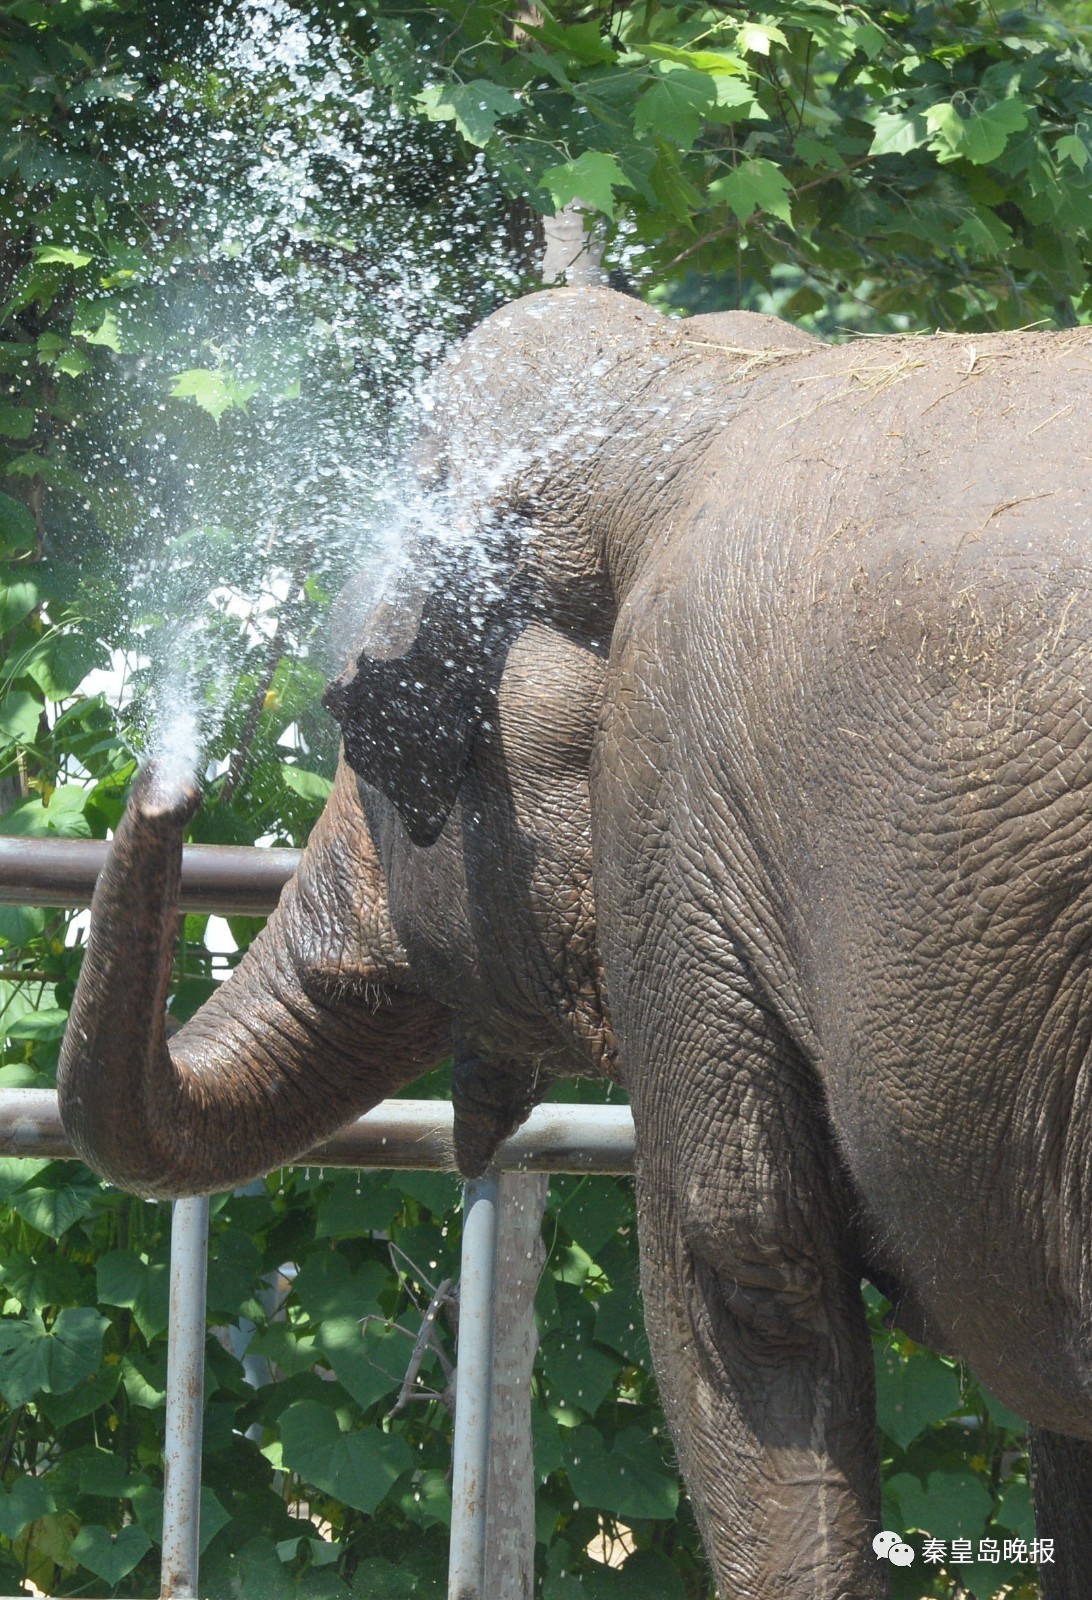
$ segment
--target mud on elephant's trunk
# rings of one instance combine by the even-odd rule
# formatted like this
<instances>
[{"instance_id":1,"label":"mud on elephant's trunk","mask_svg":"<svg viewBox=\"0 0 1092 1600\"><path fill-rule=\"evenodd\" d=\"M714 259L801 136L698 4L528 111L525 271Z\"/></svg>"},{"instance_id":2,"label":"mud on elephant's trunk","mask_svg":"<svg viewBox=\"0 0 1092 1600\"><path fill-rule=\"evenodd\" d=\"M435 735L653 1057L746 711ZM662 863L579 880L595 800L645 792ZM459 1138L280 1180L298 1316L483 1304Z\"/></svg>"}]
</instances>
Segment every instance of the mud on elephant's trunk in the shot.
<instances>
[{"instance_id":1,"label":"mud on elephant's trunk","mask_svg":"<svg viewBox=\"0 0 1092 1600\"><path fill-rule=\"evenodd\" d=\"M93 899L91 934L61 1054L58 1083L64 1127L84 1160L112 1181L139 1194L170 1196L232 1187L294 1158L433 1065L450 1047L448 1014L413 991L387 918L382 880L351 775L343 771L298 869L268 924L229 979L167 1045L166 1004L176 939L183 830L198 806L197 790L147 767L139 776Z\"/></svg>"}]
</instances>

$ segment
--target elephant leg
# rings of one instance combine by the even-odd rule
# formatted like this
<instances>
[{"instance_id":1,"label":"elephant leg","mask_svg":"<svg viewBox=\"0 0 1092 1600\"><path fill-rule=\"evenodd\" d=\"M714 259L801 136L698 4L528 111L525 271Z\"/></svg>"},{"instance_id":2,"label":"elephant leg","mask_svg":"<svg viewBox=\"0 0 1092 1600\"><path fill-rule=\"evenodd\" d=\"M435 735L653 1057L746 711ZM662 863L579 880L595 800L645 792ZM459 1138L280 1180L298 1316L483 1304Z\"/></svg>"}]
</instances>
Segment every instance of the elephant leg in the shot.
<instances>
[{"instance_id":1,"label":"elephant leg","mask_svg":"<svg viewBox=\"0 0 1092 1600\"><path fill-rule=\"evenodd\" d=\"M1038 1538L1053 1541L1053 1560L1040 1562L1039 1573L1042 1600L1070 1600L1086 1591L1092 1566L1092 1442L1031 1427L1029 1437L1033 1497Z\"/></svg>"},{"instance_id":2,"label":"elephant leg","mask_svg":"<svg viewBox=\"0 0 1092 1600\"><path fill-rule=\"evenodd\" d=\"M682 1468L723 1600L873 1600L888 1593L888 1565L875 1559L870 1543L880 1524L873 1365L844 1185L815 1083L767 1011L740 992L732 997L728 1015L710 1018L710 994L724 1005L723 971L716 990L703 985L704 1003L672 1005L679 1028L655 1024L655 1048L643 1059L628 1058L638 1135L638 1192L645 1310L661 1391Z\"/></svg>"}]
</instances>

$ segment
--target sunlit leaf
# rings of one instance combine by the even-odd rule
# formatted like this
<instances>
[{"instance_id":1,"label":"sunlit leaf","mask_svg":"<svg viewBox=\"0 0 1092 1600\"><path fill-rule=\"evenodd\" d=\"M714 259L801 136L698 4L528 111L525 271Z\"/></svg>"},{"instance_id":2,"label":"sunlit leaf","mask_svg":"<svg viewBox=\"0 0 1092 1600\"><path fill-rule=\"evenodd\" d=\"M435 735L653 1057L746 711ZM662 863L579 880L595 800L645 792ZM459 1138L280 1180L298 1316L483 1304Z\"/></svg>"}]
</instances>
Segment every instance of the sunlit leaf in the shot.
<instances>
[{"instance_id":1,"label":"sunlit leaf","mask_svg":"<svg viewBox=\"0 0 1092 1600\"><path fill-rule=\"evenodd\" d=\"M355 1509L372 1514L400 1476L414 1465L414 1455L405 1439L396 1434L385 1434L377 1428L343 1433L334 1410L306 1400L290 1406L279 1419L284 1462L307 1483Z\"/></svg>"},{"instance_id":2,"label":"sunlit leaf","mask_svg":"<svg viewBox=\"0 0 1092 1600\"><path fill-rule=\"evenodd\" d=\"M429 86L417 96L417 102L432 121L452 121L458 130L469 143L477 147L484 147L493 136L499 119L518 115L522 108L520 101L508 90L486 79L477 79L471 82Z\"/></svg>"},{"instance_id":3,"label":"sunlit leaf","mask_svg":"<svg viewBox=\"0 0 1092 1600\"><path fill-rule=\"evenodd\" d=\"M727 204L741 223L746 223L756 211L766 211L791 225L792 216L789 198L790 188L788 181L775 164L764 158L749 158L742 161L728 174L709 185L709 196Z\"/></svg>"},{"instance_id":4,"label":"sunlit leaf","mask_svg":"<svg viewBox=\"0 0 1092 1600\"><path fill-rule=\"evenodd\" d=\"M591 209L613 216L615 208L615 192L620 189L632 189L633 185L625 175L616 157L599 151L586 151L576 159L548 168L542 175L542 181L558 209L577 200Z\"/></svg>"}]
</instances>

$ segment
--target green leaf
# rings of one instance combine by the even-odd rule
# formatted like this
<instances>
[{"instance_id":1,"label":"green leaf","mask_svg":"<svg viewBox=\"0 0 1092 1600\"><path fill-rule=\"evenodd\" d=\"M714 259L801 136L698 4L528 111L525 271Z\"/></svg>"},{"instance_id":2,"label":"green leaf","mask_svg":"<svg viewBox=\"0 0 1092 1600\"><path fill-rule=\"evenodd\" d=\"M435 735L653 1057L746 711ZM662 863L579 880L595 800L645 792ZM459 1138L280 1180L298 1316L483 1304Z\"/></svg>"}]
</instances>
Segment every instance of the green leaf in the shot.
<instances>
[{"instance_id":1,"label":"green leaf","mask_svg":"<svg viewBox=\"0 0 1092 1600\"><path fill-rule=\"evenodd\" d=\"M47 1159L0 1158L0 1200L5 1201L10 1196L52 1165Z\"/></svg>"},{"instance_id":2,"label":"green leaf","mask_svg":"<svg viewBox=\"0 0 1092 1600\"><path fill-rule=\"evenodd\" d=\"M63 1035L67 1026L68 1012L56 1007L44 1007L25 1014L16 1022L9 1025L5 1030L9 1038L43 1041L59 1040Z\"/></svg>"},{"instance_id":3,"label":"green leaf","mask_svg":"<svg viewBox=\"0 0 1092 1600\"><path fill-rule=\"evenodd\" d=\"M713 199L727 203L742 225L757 211L765 211L792 225L792 216L789 201L790 185L778 167L766 158L749 158L740 162L732 172L709 185L708 192Z\"/></svg>"},{"instance_id":4,"label":"green leaf","mask_svg":"<svg viewBox=\"0 0 1092 1600\"><path fill-rule=\"evenodd\" d=\"M773 24L748 21L740 26L737 32L737 46L742 54L758 54L766 56L770 54L772 44L777 43L787 47L787 39L781 28Z\"/></svg>"},{"instance_id":5,"label":"green leaf","mask_svg":"<svg viewBox=\"0 0 1092 1600\"><path fill-rule=\"evenodd\" d=\"M656 59L674 62L714 76L725 74L747 76L751 70L741 57L725 52L693 50L659 44L644 43L633 46L642 55Z\"/></svg>"},{"instance_id":6,"label":"green leaf","mask_svg":"<svg viewBox=\"0 0 1092 1600\"><path fill-rule=\"evenodd\" d=\"M9 1492L0 1491L0 1533L13 1541L26 1525L57 1509L53 1495L40 1478L25 1474L16 1478Z\"/></svg>"},{"instance_id":7,"label":"green leaf","mask_svg":"<svg viewBox=\"0 0 1092 1600\"><path fill-rule=\"evenodd\" d=\"M622 1363L614 1356L568 1330L548 1335L543 1341L540 1352L540 1365L550 1388L552 1401L570 1408L578 1409L590 1417L595 1415L612 1386Z\"/></svg>"},{"instance_id":8,"label":"green leaf","mask_svg":"<svg viewBox=\"0 0 1092 1600\"><path fill-rule=\"evenodd\" d=\"M190 398L218 423L225 412L233 408L245 410L249 401L260 387L256 382L243 383L226 371L196 368L182 372L174 377L171 395L177 398Z\"/></svg>"},{"instance_id":9,"label":"green leaf","mask_svg":"<svg viewBox=\"0 0 1092 1600\"><path fill-rule=\"evenodd\" d=\"M41 1395L35 1400L36 1407L56 1429L64 1429L74 1422L112 1401L117 1391L121 1377L121 1369L117 1363L104 1366L74 1387L62 1393Z\"/></svg>"},{"instance_id":10,"label":"green leaf","mask_svg":"<svg viewBox=\"0 0 1092 1600\"><path fill-rule=\"evenodd\" d=\"M333 787L332 781L318 774L310 772L288 763L281 763L280 770L282 780L287 788L307 800L322 804L328 799Z\"/></svg>"},{"instance_id":11,"label":"green leaf","mask_svg":"<svg viewBox=\"0 0 1092 1600\"><path fill-rule=\"evenodd\" d=\"M249 1540L238 1553L235 1564L236 1576L230 1592L239 1594L242 1600L341 1600L350 1593L337 1573L331 1566L319 1571L313 1566L297 1577L279 1558L277 1545L265 1537L256 1537ZM366 1600L386 1600L387 1590L365 1584L362 1588L359 1574L352 1592ZM413 1593L424 1599L421 1589L414 1588Z\"/></svg>"},{"instance_id":12,"label":"green leaf","mask_svg":"<svg viewBox=\"0 0 1092 1600\"><path fill-rule=\"evenodd\" d=\"M305 1481L348 1506L371 1515L400 1476L414 1466L414 1454L401 1434L384 1434L376 1428L343 1434L334 1411L313 1401L300 1401L289 1406L279 1418L284 1463Z\"/></svg>"},{"instance_id":13,"label":"green leaf","mask_svg":"<svg viewBox=\"0 0 1092 1600\"><path fill-rule=\"evenodd\" d=\"M597 1429L584 1425L569 1434L566 1472L574 1494L585 1507L611 1512L622 1518L672 1520L676 1514L679 1496L678 1482L665 1465L657 1441L637 1426L625 1429L608 1449Z\"/></svg>"},{"instance_id":14,"label":"green leaf","mask_svg":"<svg viewBox=\"0 0 1092 1600\"><path fill-rule=\"evenodd\" d=\"M90 264L94 259L93 255L70 248L48 245L42 245L35 248L35 259L40 263L49 263L81 268Z\"/></svg>"},{"instance_id":15,"label":"green leaf","mask_svg":"<svg viewBox=\"0 0 1092 1600\"><path fill-rule=\"evenodd\" d=\"M475 147L484 147L494 135L497 123L501 118L520 114L523 109L520 101L509 91L487 79L476 79L466 84L431 85L416 96L416 101L430 121L453 121L460 134Z\"/></svg>"},{"instance_id":16,"label":"green leaf","mask_svg":"<svg viewBox=\"0 0 1092 1600\"><path fill-rule=\"evenodd\" d=\"M932 1353L922 1349L916 1349L907 1357L903 1357L893 1341L876 1351L877 1417L880 1428L904 1450L929 1425L947 1416L959 1406L961 1394L958 1373Z\"/></svg>"},{"instance_id":17,"label":"green leaf","mask_svg":"<svg viewBox=\"0 0 1092 1600\"><path fill-rule=\"evenodd\" d=\"M302 1335L289 1322L275 1322L257 1330L247 1349L247 1354L266 1360L286 1377L308 1370L321 1358L322 1353L319 1349L314 1335Z\"/></svg>"},{"instance_id":18,"label":"green leaf","mask_svg":"<svg viewBox=\"0 0 1092 1600\"><path fill-rule=\"evenodd\" d=\"M594 1325L595 1342L607 1345L621 1354L630 1362L647 1369L651 1363L642 1310L634 1282L628 1286L624 1283L612 1283L611 1291L604 1295L597 1308Z\"/></svg>"},{"instance_id":19,"label":"green leaf","mask_svg":"<svg viewBox=\"0 0 1092 1600\"><path fill-rule=\"evenodd\" d=\"M84 814L89 792L69 783L55 792L47 805L36 795L19 804L0 817L0 833L12 836L32 836L91 837L91 829Z\"/></svg>"},{"instance_id":20,"label":"green leaf","mask_svg":"<svg viewBox=\"0 0 1092 1600\"><path fill-rule=\"evenodd\" d=\"M134 1524L129 1524L115 1533L101 1525L83 1525L70 1548L70 1554L95 1575L111 1586L115 1585L135 1567L152 1545L146 1531Z\"/></svg>"},{"instance_id":21,"label":"green leaf","mask_svg":"<svg viewBox=\"0 0 1092 1600\"><path fill-rule=\"evenodd\" d=\"M996 160L1003 152L1010 136L1028 125L1028 107L1019 100L1010 99L997 102L982 111L974 109L968 117L962 117L953 102L946 101L930 107L925 114L926 121L934 136L932 145L941 161L965 158L975 164L985 164Z\"/></svg>"},{"instance_id":22,"label":"green leaf","mask_svg":"<svg viewBox=\"0 0 1092 1600\"><path fill-rule=\"evenodd\" d=\"M602 1250L627 1224L632 1225L632 1191L626 1184L606 1178L586 1178L573 1182L571 1192L555 1207L551 1205L551 1210L572 1238L592 1257L598 1257Z\"/></svg>"},{"instance_id":23,"label":"green leaf","mask_svg":"<svg viewBox=\"0 0 1092 1600\"><path fill-rule=\"evenodd\" d=\"M1092 152L1086 139L1074 133L1062 136L1055 146L1056 157L1060 160L1067 159L1082 173L1092 157Z\"/></svg>"},{"instance_id":24,"label":"green leaf","mask_svg":"<svg viewBox=\"0 0 1092 1600\"><path fill-rule=\"evenodd\" d=\"M589 66L614 64L615 52L611 41L602 35L598 21L568 24L561 24L549 17L543 17L541 21L531 25L523 24L525 31L574 63Z\"/></svg>"},{"instance_id":25,"label":"green leaf","mask_svg":"<svg viewBox=\"0 0 1092 1600\"><path fill-rule=\"evenodd\" d=\"M575 201L613 217L615 209L615 189L633 187L615 156L600 151L585 151L579 158L545 169L541 181L550 194L556 208L561 208Z\"/></svg>"},{"instance_id":26,"label":"green leaf","mask_svg":"<svg viewBox=\"0 0 1092 1600\"><path fill-rule=\"evenodd\" d=\"M31 1186L18 1191L9 1201L10 1206L32 1226L51 1238L58 1239L76 1222L91 1213L100 1192L98 1183L64 1181L58 1180L47 1186Z\"/></svg>"},{"instance_id":27,"label":"green leaf","mask_svg":"<svg viewBox=\"0 0 1092 1600\"><path fill-rule=\"evenodd\" d=\"M132 1251L118 1250L99 1257L96 1268L97 1296L99 1302L132 1310L141 1333L150 1341L167 1328L169 1308L169 1269L166 1263L148 1264Z\"/></svg>"},{"instance_id":28,"label":"green leaf","mask_svg":"<svg viewBox=\"0 0 1092 1600\"><path fill-rule=\"evenodd\" d=\"M33 745L38 740L40 719L43 708L42 701L26 691L11 691L0 702L0 733L12 742L25 747Z\"/></svg>"},{"instance_id":29,"label":"green leaf","mask_svg":"<svg viewBox=\"0 0 1092 1600\"><path fill-rule=\"evenodd\" d=\"M889 111L881 110L874 119L873 126L875 131L869 154L873 156L892 154L906 154L926 144L931 133L924 112L919 109Z\"/></svg>"},{"instance_id":30,"label":"green leaf","mask_svg":"<svg viewBox=\"0 0 1092 1600\"><path fill-rule=\"evenodd\" d=\"M901 1513L901 1530L914 1529L924 1534L946 1539L955 1536L977 1538L982 1532L992 1509L992 1498L979 1478L963 1468L952 1471L935 1471L929 1474L926 1486L910 1473L899 1473L888 1481L887 1491L897 1504Z\"/></svg>"},{"instance_id":31,"label":"green leaf","mask_svg":"<svg viewBox=\"0 0 1092 1600\"><path fill-rule=\"evenodd\" d=\"M17 579L13 581L0 584L0 634L8 632L24 619L39 603L41 596L37 585L31 579Z\"/></svg>"},{"instance_id":32,"label":"green leaf","mask_svg":"<svg viewBox=\"0 0 1092 1600\"><path fill-rule=\"evenodd\" d=\"M117 353L121 353L123 348L117 315L113 310L107 309L95 328L88 330L81 330L80 336L86 344L106 347Z\"/></svg>"},{"instance_id":33,"label":"green leaf","mask_svg":"<svg viewBox=\"0 0 1092 1600\"><path fill-rule=\"evenodd\" d=\"M164 1405L166 1394L166 1349L158 1346L152 1353L130 1352L122 1358L121 1371L126 1393L134 1404L149 1410L156 1410Z\"/></svg>"},{"instance_id":34,"label":"green leaf","mask_svg":"<svg viewBox=\"0 0 1092 1600\"><path fill-rule=\"evenodd\" d=\"M1030 1543L1036 1536L1036 1526L1030 1488L1026 1482L1014 1481L1006 1485L1001 1494L994 1518L998 1525Z\"/></svg>"},{"instance_id":35,"label":"green leaf","mask_svg":"<svg viewBox=\"0 0 1092 1600\"><path fill-rule=\"evenodd\" d=\"M38 1391L62 1392L72 1388L95 1371L99 1365L103 1333L109 1323L89 1306L64 1309L58 1316L51 1330L47 1331L39 1315L32 1313L28 1318L0 1322L0 1352L5 1358L0 1364L0 1393L12 1408L25 1403Z\"/></svg>"},{"instance_id":36,"label":"green leaf","mask_svg":"<svg viewBox=\"0 0 1092 1600\"><path fill-rule=\"evenodd\" d=\"M30 939L36 939L45 927L45 912L37 906L0 906L0 938L7 944L29 944Z\"/></svg>"},{"instance_id":37,"label":"green leaf","mask_svg":"<svg viewBox=\"0 0 1092 1600\"><path fill-rule=\"evenodd\" d=\"M345 1173L334 1174L331 1188L318 1203L315 1238L350 1239L370 1234L374 1231L385 1231L404 1203L401 1194L387 1183L382 1173Z\"/></svg>"},{"instance_id":38,"label":"green leaf","mask_svg":"<svg viewBox=\"0 0 1092 1600\"><path fill-rule=\"evenodd\" d=\"M34 409L8 404L0 403L0 435L10 439L23 440L29 438L35 428L36 414Z\"/></svg>"},{"instance_id":39,"label":"green leaf","mask_svg":"<svg viewBox=\"0 0 1092 1600\"><path fill-rule=\"evenodd\" d=\"M362 1325L359 1317L328 1317L323 1321L318 1336L319 1344L338 1380L363 1411L398 1391L405 1375L408 1348L412 1348L410 1340L394 1325L379 1321Z\"/></svg>"},{"instance_id":40,"label":"green leaf","mask_svg":"<svg viewBox=\"0 0 1092 1600\"><path fill-rule=\"evenodd\" d=\"M358 1320L370 1311L379 1309L379 1295L387 1282L387 1272L378 1262L367 1262L354 1273L342 1256L331 1250L324 1249L307 1260L295 1279L294 1297L312 1323L321 1323L331 1317L354 1317Z\"/></svg>"},{"instance_id":41,"label":"green leaf","mask_svg":"<svg viewBox=\"0 0 1092 1600\"><path fill-rule=\"evenodd\" d=\"M20 501L5 493L0 493L0 548L11 550L32 548L36 544L37 532L35 522L29 509Z\"/></svg>"},{"instance_id":42,"label":"green leaf","mask_svg":"<svg viewBox=\"0 0 1092 1600\"><path fill-rule=\"evenodd\" d=\"M209 1311L228 1315L238 1306L240 1295L246 1286L256 1283L259 1275L259 1248L253 1237L239 1229L217 1230L210 1240L207 1300Z\"/></svg>"},{"instance_id":43,"label":"green leaf","mask_svg":"<svg viewBox=\"0 0 1092 1600\"><path fill-rule=\"evenodd\" d=\"M634 128L641 134L651 133L674 144L682 151L690 150L698 137L704 116L717 100L716 90L710 77L691 68L675 64L666 64L660 79L640 97L634 116Z\"/></svg>"},{"instance_id":44,"label":"green leaf","mask_svg":"<svg viewBox=\"0 0 1092 1600\"><path fill-rule=\"evenodd\" d=\"M25 658L24 671L38 683L47 697L57 702L73 694L92 670L109 665L109 654L91 634L81 634L56 628L50 630L39 639Z\"/></svg>"}]
</instances>

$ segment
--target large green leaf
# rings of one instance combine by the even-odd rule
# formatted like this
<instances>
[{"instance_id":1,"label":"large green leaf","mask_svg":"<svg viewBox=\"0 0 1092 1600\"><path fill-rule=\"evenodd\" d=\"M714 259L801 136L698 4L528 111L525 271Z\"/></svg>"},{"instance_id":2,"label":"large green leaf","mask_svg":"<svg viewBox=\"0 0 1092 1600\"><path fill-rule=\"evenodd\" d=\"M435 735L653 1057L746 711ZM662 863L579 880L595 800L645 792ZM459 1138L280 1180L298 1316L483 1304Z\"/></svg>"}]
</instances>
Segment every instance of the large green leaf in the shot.
<instances>
[{"instance_id":1,"label":"large green leaf","mask_svg":"<svg viewBox=\"0 0 1092 1600\"><path fill-rule=\"evenodd\" d=\"M710 76L686 66L670 64L663 69L661 77L641 97L634 116L634 126L638 132L651 134L670 141L681 150L689 150L697 139L704 117L717 102L716 89Z\"/></svg>"},{"instance_id":2,"label":"large green leaf","mask_svg":"<svg viewBox=\"0 0 1092 1600\"><path fill-rule=\"evenodd\" d=\"M101 1303L131 1309L141 1331L149 1341L167 1328L169 1308L169 1266L163 1262L150 1264L131 1251L114 1251L100 1257L97 1266L98 1299Z\"/></svg>"},{"instance_id":3,"label":"large green leaf","mask_svg":"<svg viewBox=\"0 0 1092 1600\"><path fill-rule=\"evenodd\" d=\"M54 1498L50 1490L41 1479L27 1474L22 1474L16 1478L9 1491L0 1490L0 1533L13 1540L27 1525L56 1509Z\"/></svg>"},{"instance_id":4,"label":"large green leaf","mask_svg":"<svg viewBox=\"0 0 1092 1600\"><path fill-rule=\"evenodd\" d=\"M540 1364L549 1385L551 1401L581 1411L590 1417L594 1415L610 1390L620 1368L620 1362L616 1356L598 1348L579 1334L568 1331L550 1334L541 1343Z\"/></svg>"},{"instance_id":5,"label":"large green leaf","mask_svg":"<svg viewBox=\"0 0 1092 1600\"><path fill-rule=\"evenodd\" d=\"M39 1186L35 1185L19 1190L9 1202L13 1209L35 1228L55 1239L60 1239L75 1222L91 1214L102 1187L97 1181L76 1181L68 1182L55 1178L51 1184Z\"/></svg>"},{"instance_id":6,"label":"large green leaf","mask_svg":"<svg viewBox=\"0 0 1092 1600\"><path fill-rule=\"evenodd\" d=\"M960 1400L960 1381L955 1369L930 1352L916 1348L904 1356L894 1344L889 1344L876 1352L877 1419L882 1430L902 1448L906 1448L927 1426L947 1416L958 1407Z\"/></svg>"},{"instance_id":7,"label":"large green leaf","mask_svg":"<svg viewBox=\"0 0 1092 1600\"><path fill-rule=\"evenodd\" d=\"M130 1524L115 1532L102 1525L84 1525L72 1543L71 1555L90 1571L109 1585L115 1585L132 1570L151 1547L151 1541L145 1531L137 1525Z\"/></svg>"},{"instance_id":8,"label":"large green leaf","mask_svg":"<svg viewBox=\"0 0 1092 1600\"><path fill-rule=\"evenodd\" d=\"M356 1271L352 1270L341 1253L324 1248L306 1261L295 1278L293 1292L296 1301L312 1323L322 1323L332 1318L349 1318L358 1322L367 1315L381 1311L379 1296L389 1280L386 1271L377 1262L368 1262Z\"/></svg>"},{"instance_id":9,"label":"large green leaf","mask_svg":"<svg viewBox=\"0 0 1092 1600\"><path fill-rule=\"evenodd\" d=\"M400 1476L414 1466L414 1453L404 1438L396 1434L385 1434L376 1428L346 1433L341 1430L335 1411L310 1400L292 1404L279 1418L284 1463L310 1485L367 1514L374 1512Z\"/></svg>"},{"instance_id":10,"label":"large green leaf","mask_svg":"<svg viewBox=\"0 0 1092 1600\"><path fill-rule=\"evenodd\" d=\"M62 1392L71 1389L95 1372L100 1360L103 1334L109 1323L91 1307L73 1307L61 1311L48 1331L37 1312L20 1319L9 1319L0 1323L0 1393L11 1407L23 1404L39 1390Z\"/></svg>"},{"instance_id":11,"label":"large green leaf","mask_svg":"<svg viewBox=\"0 0 1092 1600\"><path fill-rule=\"evenodd\" d=\"M1011 135L1025 128L1029 119L1028 107L1018 99L1000 101L980 111L976 108L967 116L963 116L952 102L944 101L932 107L926 112L926 121L936 138L936 146L941 161L963 157L975 164L983 165L996 160L1002 153Z\"/></svg>"},{"instance_id":12,"label":"large green leaf","mask_svg":"<svg viewBox=\"0 0 1092 1600\"><path fill-rule=\"evenodd\" d=\"M0 550L16 550L32 548L36 541L37 532L33 517L26 505L7 494L0 492Z\"/></svg>"},{"instance_id":13,"label":"large green leaf","mask_svg":"<svg viewBox=\"0 0 1092 1600\"><path fill-rule=\"evenodd\" d=\"M7 581L0 581L0 634L7 633L17 626L39 604L40 594L36 583L27 577L14 577Z\"/></svg>"},{"instance_id":14,"label":"large green leaf","mask_svg":"<svg viewBox=\"0 0 1092 1600\"><path fill-rule=\"evenodd\" d=\"M983 1532L992 1507L991 1496L978 1477L966 1470L931 1472L924 1487L919 1479L908 1473L901 1473L890 1479L886 1488L901 1512L900 1532L911 1529L947 1540L955 1536L977 1539Z\"/></svg>"},{"instance_id":15,"label":"large green leaf","mask_svg":"<svg viewBox=\"0 0 1092 1600\"><path fill-rule=\"evenodd\" d=\"M417 96L417 103L432 121L452 120L457 129L468 142L478 148L486 145L495 132L498 121L503 118L517 116L522 110L521 102L507 89L486 79L477 79L465 84L435 85L425 89Z\"/></svg>"},{"instance_id":16,"label":"large green leaf","mask_svg":"<svg viewBox=\"0 0 1092 1600\"><path fill-rule=\"evenodd\" d=\"M396 1393L401 1386L413 1346L412 1341L399 1327L379 1321L362 1325L359 1317L342 1317L325 1318L319 1331L319 1343L339 1381L363 1410Z\"/></svg>"},{"instance_id":17,"label":"large green leaf","mask_svg":"<svg viewBox=\"0 0 1092 1600\"><path fill-rule=\"evenodd\" d=\"M792 224L792 215L789 201L790 183L774 163L765 158L745 158L727 175L714 181L709 187L710 196L727 204L741 223L746 223L756 211L766 211L787 223Z\"/></svg>"},{"instance_id":18,"label":"large green leaf","mask_svg":"<svg viewBox=\"0 0 1092 1600\"><path fill-rule=\"evenodd\" d=\"M643 1428L631 1427L620 1432L609 1449L596 1428L585 1425L574 1430L568 1438L565 1470L574 1493L584 1506L610 1511L621 1518L669 1520L676 1515L679 1496L678 1482L666 1465L656 1441Z\"/></svg>"},{"instance_id":19,"label":"large green leaf","mask_svg":"<svg viewBox=\"0 0 1092 1600\"><path fill-rule=\"evenodd\" d=\"M542 183L548 191L556 208L561 208L575 201L609 216L614 216L617 190L634 188L615 156L600 151L587 151L575 159L549 167L542 173Z\"/></svg>"}]
</instances>

